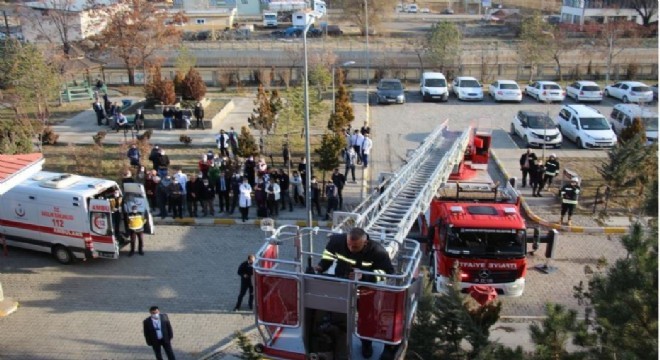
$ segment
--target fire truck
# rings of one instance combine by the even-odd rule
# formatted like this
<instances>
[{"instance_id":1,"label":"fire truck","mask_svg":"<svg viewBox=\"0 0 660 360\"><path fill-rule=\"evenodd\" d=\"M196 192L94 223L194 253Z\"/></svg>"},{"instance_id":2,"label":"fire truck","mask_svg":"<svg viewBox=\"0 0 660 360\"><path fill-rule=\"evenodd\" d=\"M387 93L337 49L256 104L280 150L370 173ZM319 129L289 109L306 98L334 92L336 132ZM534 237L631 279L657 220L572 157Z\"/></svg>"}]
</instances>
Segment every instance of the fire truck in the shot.
<instances>
[{"instance_id":1,"label":"fire truck","mask_svg":"<svg viewBox=\"0 0 660 360\"><path fill-rule=\"evenodd\" d=\"M527 242L533 243L533 249L537 251L539 242L547 243L546 258L551 258L557 234L556 229L542 235L539 229L528 229L521 211L520 198L511 181L504 181L503 185L490 179L487 169L491 139L490 133L474 131L464 157L450 176L451 181L441 185L421 222L431 226L425 227L426 236L430 241L429 265L435 291L441 292L453 283L453 276L457 268L461 291L477 296L474 292L490 292L494 296L521 296L525 286Z\"/></svg>"},{"instance_id":2,"label":"fire truck","mask_svg":"<svg viewBox=\"0 0 660 360\"><path fill-rule=\"evenodd\" d=\"M393 358L400 359L404 357L408 338L420 294L423 274L419 271L423 253L419 242L407 238L409 231L418 220L418 215L427 211L437 191L464 159L473 134L471 128L461 132L448 131L447 120L429 135L419 147L412 152L404 166L397 173L385 175L378 191L366 198L352 213L333 213L333 229L326 230L315 227L284 226L270 231L264 243L257 252L254 265L256 296L255 322L263 341L257 348L265 357L275 359L361 359L361 340L372 340L374 350L373 358L379 358L385 346L396 349ZM316 274L313 269L320 259L329 235L348 232L353 227L364 228L371 240L380 242L389 253L396 272L385 276L385 280L375 283L333 277L325 274Z\"/></svg>"}]
</instances>

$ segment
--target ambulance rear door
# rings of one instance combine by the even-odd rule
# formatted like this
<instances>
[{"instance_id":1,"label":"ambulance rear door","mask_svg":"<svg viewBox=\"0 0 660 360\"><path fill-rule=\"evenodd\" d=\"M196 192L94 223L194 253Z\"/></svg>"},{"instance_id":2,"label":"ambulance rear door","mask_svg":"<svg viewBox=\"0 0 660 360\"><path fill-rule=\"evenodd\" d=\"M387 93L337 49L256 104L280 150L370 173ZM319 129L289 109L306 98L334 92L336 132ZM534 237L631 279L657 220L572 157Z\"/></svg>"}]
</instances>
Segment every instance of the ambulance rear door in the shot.
<instances>
[{"instance_id":1,"label":"ambulance rear door","mask_svg":"<svg viewBox=\"0 0 660 360\"><path fill-rule=\"evenodd\" d=\"M113 232L112 213L109 200L105 199L90 199L89 208L89 219L91 238L94 255L99 257L117 259L119 254L119 245L116 240L115 235Z\"/></svg>"},{"instance_id":2,"label":"ambulance rear door","mask_svg":"<svg viewBox=\"0 0 660 360\"><path fill-rule=\"evenodd\" d=\"M124 191L124 197L125 211L127 212L131 210L133 205L138 206L138 211L145 215L145 225L144 232L154 236L155 230L152 213L151 215L150 208L146 195L146 192L143 185L139 183L123 183Z\"/></svg>"}]
</instances>

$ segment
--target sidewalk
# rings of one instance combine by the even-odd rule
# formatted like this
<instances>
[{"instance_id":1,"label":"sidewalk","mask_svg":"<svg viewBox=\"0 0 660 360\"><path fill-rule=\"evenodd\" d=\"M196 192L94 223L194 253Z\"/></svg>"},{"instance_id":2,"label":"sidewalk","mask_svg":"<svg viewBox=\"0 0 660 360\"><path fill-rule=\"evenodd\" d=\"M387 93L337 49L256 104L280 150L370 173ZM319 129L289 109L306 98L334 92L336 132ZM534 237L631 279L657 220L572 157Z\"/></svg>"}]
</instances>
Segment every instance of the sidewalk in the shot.
<instances>
[{"instance_id":1,"label":"sidewalk","mask_svg":"<svg viewBox=\"0 0 660 360\"><path fill-rule=\"evenodd\" d=\"M582 233L589 233L622 234L627 232L631 223L627 216L611 216L603 221L605 226L598 222L597 217L578 213L572 217L573 226L559 225L560 207L560 202L557 196L560 181L556 179L553 187L542 192L543 197L531 197L531 188L521 188L518 180L516 187L522 197L522 205L529 218L537 224L567 232ZM523 150L517 149L491 149L492 156L505 178L521 178L519 160ZM561 162L561 158L584 158L586 162L591 158L607 158L607 152L588 152L580 150L568 150L558 149L553 151Z\"/></svg>"}]
</instances>

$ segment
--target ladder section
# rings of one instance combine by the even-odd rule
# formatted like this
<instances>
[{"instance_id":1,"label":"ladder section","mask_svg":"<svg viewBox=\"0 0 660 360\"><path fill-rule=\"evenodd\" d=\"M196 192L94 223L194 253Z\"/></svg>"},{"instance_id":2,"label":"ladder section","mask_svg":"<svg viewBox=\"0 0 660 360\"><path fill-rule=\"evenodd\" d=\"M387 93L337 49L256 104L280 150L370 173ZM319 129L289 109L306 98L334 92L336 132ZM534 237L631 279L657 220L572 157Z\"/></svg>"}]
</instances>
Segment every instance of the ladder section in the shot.
<instances>
[{"instance_id":1,"label":"ladder section","mask_svg":"<svg viewBox=\"0 0 660 360\"><path fill-rule=\"evenodd\" d=\"M372 195L355 209L353 213L345 214L345 218L335 226L334 231L348 231L351 227L356 226L364 228L374 240L379 239L387 244L392 255L397 252L405 237L416 220L418 215L426 211L441 184L447 181L453 169L463 158L472 131L471 127L460 133L447 131L447 120L433 131L411 155L408 162L388 180L382 193Z\"/></svg>"}]
</instances>

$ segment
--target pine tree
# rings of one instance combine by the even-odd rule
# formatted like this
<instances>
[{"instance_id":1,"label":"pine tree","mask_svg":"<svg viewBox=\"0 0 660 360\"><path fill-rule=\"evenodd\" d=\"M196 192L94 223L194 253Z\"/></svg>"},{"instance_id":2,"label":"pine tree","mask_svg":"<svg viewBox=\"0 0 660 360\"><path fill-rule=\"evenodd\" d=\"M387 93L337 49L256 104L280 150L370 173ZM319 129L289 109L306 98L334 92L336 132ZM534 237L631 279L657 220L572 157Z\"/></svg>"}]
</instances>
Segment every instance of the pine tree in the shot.
<instances>
[{"instance_id":1,"label":"pine tree","mask_svg":"<svg viewBox=\"0 0 660 360\"><path fill-rule=\"evenodd\" d=\"M319 155L320 159L317 165L322 171L322 181L325 181L325 177L326 171L331 171L340 165L339 157L341 150L345 148L346 146L344 137L338 135L333 133L323 133L321 144L314 152Z\"/></svg>"},{"instance_id":2,"label":"pine tree","mask_svg":"<svg viewBox=\"0 0 660 360\"><path fill-rule=\"evenodd\" d=\"M345 85L341 84L337 90L337 93L335 99L335 113L330 115L330 118L328 122L328 129L338 134L343 134L343 132L348 126L355 119L351 102L350 97Z\"/></svg>"},{"instance_id":3,"label":"pine tree","mask_svg":"<svg viewBox=\"0 0 660 360\"><path fill-rule=\"evenodd\" d=\"M254 104L256 107L253 111L248 120L249 124L256 129L263 130L270 133L274 124L274 114L272 110L271 103L268 97L268 92L264 89L263 85L259 85L256 100L255 98Z\"/></svg>"},{"instance_id":4,"label":"pine tree","mask_svg":"<svg viewBox=\"0 0 660 360\"><path fill-rule=\"evenodd\" d=\"M245 158L251 156L255 156L259 154L258 146L254 137L247 126L243 126L241 129L241 132L238 137L238 155Z\"/></svg>"},{"instance_id":5,"label":"pine tree","mask_svg":"<svg viewBox=\"0 0 660 360\"><path fill-rule=\"evenodd\" d=\"M191 100L199 100L203 99L207 91L206 86L201 76L197 70L191 67L188 72L185 76L182 83L182 95L184 99Z\"/></svg>"},{"instance_id":6,"label":"pine tree","mask_svg":"<svg viewBox=\"0 0 660 360\"><path fill-rule=\"evenodd\" d=\"M532 323L529 327L531 338L535 345L536 349L535 353L536 359L541 360L566 359L570 355L565 348L571 335L577 331L580 325L577 319L577 312L574 310L566 310L562 305L556 304L546 304L546 317L540 324Z\"/></svg>"}]
</instances>

